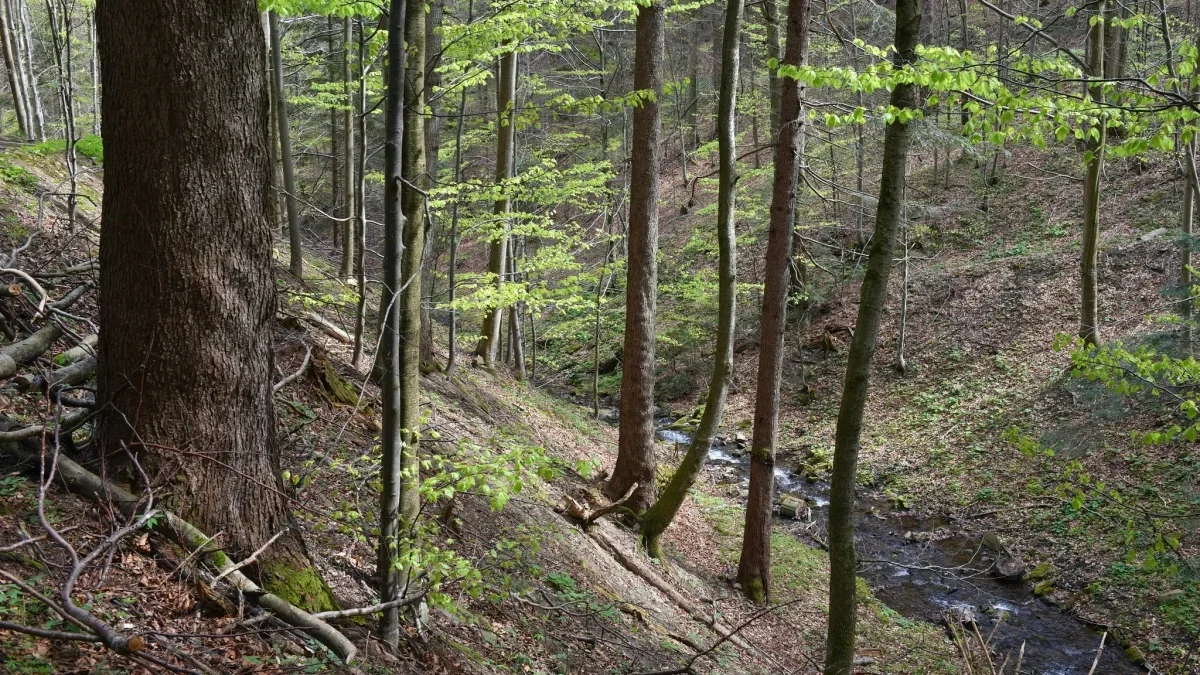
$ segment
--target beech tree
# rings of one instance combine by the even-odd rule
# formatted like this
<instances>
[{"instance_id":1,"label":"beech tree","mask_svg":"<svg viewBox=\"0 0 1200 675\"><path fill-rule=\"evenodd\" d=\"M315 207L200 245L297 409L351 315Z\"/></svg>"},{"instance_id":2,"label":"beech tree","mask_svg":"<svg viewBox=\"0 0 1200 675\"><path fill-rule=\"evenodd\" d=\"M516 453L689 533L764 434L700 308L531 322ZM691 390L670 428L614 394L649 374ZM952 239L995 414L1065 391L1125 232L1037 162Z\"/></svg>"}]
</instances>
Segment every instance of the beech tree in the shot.
<instances>
[{"instance_id":1,"label":"beech tree","mask_svg":"<svg viewBox=\"0 0 1200 675\"><path fill-rule=\"evenodd\" d=\"M836 428L828 523L830 566L829 613L825 675L849 675L853 670L857 601L857 563L854 538L855 496L858 457L872 361L884 312L897 232L904 208L906 172L912 125L903 115L906 110L918 107L917 85L903 80L895 84L891 94L891 106L898 112L886 126L875 228L861 290L858 313L847 362L846 372ZM921 22L920 0L897 0L893 68L897 71L915 62Z\"/></svg>"},{"instance_id":2,"label":"beech tree","mask_svg":"<svg viewBox=\"0 0 1200 675\"><path fill-rule=\"evenodd\" d=\"M234 557L245 557L282 532L247 571L280 596L311 609L329 609L333 603L328 589L308 562L304 542L292 525L290 498L282 491L272 395L272 335L275 307L268 201L272 199L266 143L268 118L262 30L254 5L236 0L145 2L106 0L96 10L103 88L102 131L108 145L105 162L104 225L101 235L99 386L98 456L106 457L136 484L143 483L134 459L153 484L168 484L175 512L207 531L224 533L219 544ZM170 90L176 102L165 106L158 94ZM187 153L161 153L163 147L188 147Z\"/></svg>"}]
</instances>

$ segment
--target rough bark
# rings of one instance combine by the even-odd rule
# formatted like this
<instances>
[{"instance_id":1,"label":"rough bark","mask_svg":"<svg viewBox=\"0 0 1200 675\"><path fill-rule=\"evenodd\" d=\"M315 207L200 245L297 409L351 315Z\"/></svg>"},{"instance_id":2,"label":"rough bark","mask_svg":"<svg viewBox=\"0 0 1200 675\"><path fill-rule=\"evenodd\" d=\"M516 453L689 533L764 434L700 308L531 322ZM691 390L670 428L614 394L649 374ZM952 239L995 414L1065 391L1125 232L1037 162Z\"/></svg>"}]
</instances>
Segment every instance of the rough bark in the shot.
<instances>
[{"instance_id":1,"label":"rough bark","mask_svg":"<svg viewBox=\"0 0 1200 675\"><path fill-rule=\"evenodd\" d=\"M1088 140L1085 158L1086 170L1083 199L1084 203L1081 260L1081 307L1079 336L1088 345L1097 345L1100 341L1100 329L1098 311L1097 265L1100 226L1099 217L1099 204L1106 132L1106 124L1101 120L1094 129L1088 131ZM1097 78L1104 78L1105 40L1105 21L1097 21L1090 29L1088 41L1088 54L1089 76ZM1089 99L1099 104L1103 102L1103 89L1098 85L1086 89ZM1095 10L1098 15L1104 16L1107 8L1107 0L1100 0Z\"/></svg>"},{"instance_id":2,"label":"rough bark","mask_svg":"<svg viewBox=\"0 0 1200 675\"><path fill-rule=\"evenodd\" d=\"M394 564L401 547L404 437L401 396L401 355L400 286L402 282L402 242L405 226L402 198L405 83L406 58L405 54L406 0L391 0L388 14L386 96L385 166L383 287L380 300L381 336L377 363L382 393L382 486L380 496L380 535L377 566L382 603L401 598L401 570ZM399 608L393 608L383 613L379 625L380 638L394 647L400 642Z\"/></svg>"},{"instance_id":3,"label":"rough bark","mask_svg":"<svg viewBox=\"0 0 1200 675\"><path fill-rule=\"evenodd\" d=\"M23 340L6 346L0 350L0 379L8 378L16 374L19 365L26 363L46 352L63 334L62 330L57 325L52 323Z\"/></svg>"},{"instance_id":4,"label":"rough bark","mask_svg":"<svg viewBox=\"0 0 1200 675\"><path fill-rule=\"evenodd\" d=\"M304 266L301 235L299 227L295 194L294 167L290 138L290 126L283 77L281 34L277 12L271 11L269 17L270 39L274 100L283 177L284 199L286 209L290 255L289 268L292 274L298 278L302 276Z\"/></svg>"},{"instance_id":5,"label":"rough bark","mask_svg":"<svg viewBox=\"0 0 1200 675\"><path fill-rule=\"evenodd\" d=\"M874 234L862 285L858 315L848 357L846 374L836 430L829 513L830 585L829 617L825 671L826 675L850 675L853 667L857 603L854 531L856 473L864 411L868 392L871 363L886 302L887 290L899 223L902 216L907 157L911 136L911 124L896 120L886 126L881 179ZM897 0L894 69L914 61L921 21L920 0ZM891 105L899 110L918 106L916 86L909 84L898 84L891 94Z\"/></svg>"},{"instance_id":6,"label":"rough bark","mask_svg":"<svg viewBox=\"0 0 1200 675\"><path fill-rule=\"evenodd\" d=\"M495 178L498 185L504 184L511 178L515 136L516 53L510 50L501 57L498 68L497 89L498 130L496 148L496 165ZM506 188L504 195L495 202L493 212L498 222L490 243L488 259L488 274L492 276L499 294L504 286L509 225L507 216L511 207ZM477 357L482 358L486 369L494 368L501 332L502 307L498 304L486 313L476 353Z\"/></svg>"},{"instance_id":7,"label":"rough bark","mask_svg":"<svg viewBox=\"0 0 1200 675\"><path fill-rule=\"evenodd\" d=\"M96 441L104 457L118 459L128 447L152 479L166 482L175 512L206 531L223 533L222 544L233 556L245 555L285 531L247 573L291 603L326 610L334 603L327 587L308 562L303 542L292 522L282 486L272 396L272 336L275 302L267 203L270 197L266 141L268 118L261 29L253 4L234 0L140 2L109 0L97 6L97 28L103 68L102 133L106 140L100 280L99 419ZM163 153L164 147L187 147L187 153Z\"/></svg>"},{"instance_id":8,"label":"rough bark","mask_svg":"<svg viewBox=\"0 0 1200 675\"><path fill-rule=\"evenodd\" d=\"M797 80L786 77L781 84L781 123L776 142L769 232L764 272L765 278L751 458L750 483L738 577L744 593L756 602L766 602L770 595L770 543L775 457L778 433L778 415L792 252L797 186L805 142L802 88ZM811 3L807 0L791 0L788 10L786 51L783 62L791 67L807 63Z\"/></svg>"},{"instance_id":9,"label":"rough bark","mask_svg":"<svg viewBox=\"0 0 1200 675\"><path fill-rule=\"evenodd\" d=\"M642 537L647 550L655 557L661 557L661 536L675 516L703 466L720 425L733 366L736 311L736 269L735 186L737 178L736 111L741 46L740 39L744 0L727 0L723 41L721 82L717 113L719 156L719 174L717 232L719 255L718 306L718 324L713 369L704 410L688 450L668 485L652 507L646 511L641 522Z\"/></svg>"},{"instance_id":10,"label":"rough bark","mask_svg":"<svg viewBox=\"0 0 1200 675\"><path fill-rule=\"evenodd\" d=\"M659 0L639 7L636 23L634 89L643 94L634 110L629 215L627 239L626 319L621 391L618 456L608 488L610 496L623 494L634 483L641 485L629 505L636 511L643 511L654 501L656 461L654 443L655 325L657 282L660 106L663 85L664 4Z\"/></svg>"}]
</instances>

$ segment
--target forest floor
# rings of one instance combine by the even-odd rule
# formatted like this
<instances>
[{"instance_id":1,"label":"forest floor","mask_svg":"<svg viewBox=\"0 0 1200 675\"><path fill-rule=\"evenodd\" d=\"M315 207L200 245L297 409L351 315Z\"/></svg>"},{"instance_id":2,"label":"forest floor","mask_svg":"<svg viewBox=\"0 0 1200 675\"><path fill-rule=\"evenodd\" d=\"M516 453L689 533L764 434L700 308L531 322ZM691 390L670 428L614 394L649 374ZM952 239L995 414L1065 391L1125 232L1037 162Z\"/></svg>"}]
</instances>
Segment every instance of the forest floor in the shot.
<instances>
[{"instance_id":1,"label":"forest floor","mask_svg":"<svg viewBox=\"0 0 1200 675\"><path fill-rule=\"evenodd\" d=\"M828 561L824 553L778 528L774 539L775 609L767 612L745 601L732 583L740 543L741 507L713 477L704 478L665 539L673 553L666 565L653 564L637 550L635 536L617 520L600 522L587 530L554 508L567 493L586 503L595 494L617 448L615 431L571 402L500 375L465 367L449 377L435 371L424 378L422 400L428 414L423 443L434 479L427 487L426 567L447 580L398 653L382 648L370 636L370 623L346 618L336 624L362 648L362 659L347 669L314 641L270 622L250 624L254 608L207 585L184 548L155 534L124 539L110 560L83 575L77 597L92 613L125 631L147 636L146 652L189 672L308 672L353 669L369 672L641 672L685 667L691 661L696 672L815 672L823 655ZM276 350L277 377L296 371L312 346L313 365L276 395L283 442L283 481L314 560L343 606L371 603L379 454L372 437L379 428L376 391L350 363L351 347L295 318L312 309L341 326L349 326L351 295L330 279L330 263L313 254L304 283L281 281ZM0 200L4 248L19 246L32 231L39 233L19 263L30 272L54 272L94 257L97 231L91 225L69 235L58 208L38 209L39 195L57 191L61 170L51 152L17 146L0 155ZM962 657L939 625L905 619L873 598L862 584L860 660L865 673L960 673ZM0 673L145 673L144 667L86 642L46 641L0 630ZM0 476L0 546L37 534L37 467L9 464ZM113 531L108 510L53 485L47 490L47 516L78 550L87 550ZM67 563L66 552L44 540L0 555L0 568L54 597ZM48 629L70 628L31 595L11 583L0 583L0 618ZM38 423L52 414L43 397L4 385L0 411L16 425ZM469 489L447 492L449 471L466 470L475 462L494 472ZM95 276L93 270L47 282L47 292L56 297ZM94 291L76 309L80 333L89 329L97 308ZM99 181L93 173L83 185L99 201ZM365 393L359 401L345 397L347 381ZM73 346L64 338L47 356ZM737 628L735 637L718 645L730 628ZM98 214L85 206L88 223Z\"/></svg>"}]
</instances>

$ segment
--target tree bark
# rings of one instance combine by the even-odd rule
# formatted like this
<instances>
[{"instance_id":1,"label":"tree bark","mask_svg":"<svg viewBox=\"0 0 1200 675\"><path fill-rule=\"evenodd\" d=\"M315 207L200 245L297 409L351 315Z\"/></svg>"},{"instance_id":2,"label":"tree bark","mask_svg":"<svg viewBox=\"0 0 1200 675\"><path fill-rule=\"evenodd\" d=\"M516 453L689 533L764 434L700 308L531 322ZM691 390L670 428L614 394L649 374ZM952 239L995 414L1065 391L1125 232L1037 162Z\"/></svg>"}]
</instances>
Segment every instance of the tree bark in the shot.
<instances>
[{"instance_id":1,"label":"tree bark","mask_svg":"<svg viewBox=\"0 0 1200 675\"><path fill-rule=\"evenodd\" d=\"M513 371L517 381L525 381L527 374L521 326L521 303L515 303L509 307L510 343L512 347L513 363ZM518 275L516 260L517 248L515 239L510 236L508 258L510 283L517 283Z\"/></svg>"},{"instance_id":2,"label":"tree bark","mask_svg":"<svg viewBox=\"0 0 1200 675\"><path fill-rule=\"evenodd\" d=\"M76 150L76 123L73 70L73 37L69 7L65 3L56 9L55 3L61 0L47 0L46 4L51 30L52 43L58 75L60 100L63 116L64 158L67 168L69 183L69 190L67 195L68 227L73 233L77 219L78 185L78 172Z\"/></svg>"},{"instance_id":3,"label":"tree bark","mask_svg":"<svg viewBox=\"0 0 1200 675\"><path fill-rule=\"evenodd\" d=\"M26 102L27 100L20 75L21 70L13 32L10 27L14 24L10 21L8 3L0 0L0 50L3 56L17 120L21 134L29 139L33 138Z\"/></svg>"},{"instance_id":4,"label":"tree bark","mask_svg":"<svg viewBox=\"0 0 1200 675\"><path fill-rule=\"evenodd\" d=\"M319 610L333 607L331 592L309 563L282 487L272 396L272 332L276 318L268 203L271 197L266 146L268 117L261 29L254 5L236 0L138 2L110 0L98 4L96 16L103 71L102 130L106 145L100 263L99 418L96 439L102 457L121 458L128 447L154 482L166 482L175 512L206 531L224 533L220 544L236 558L251 553L280 532L285 532L246 573L289 602ZM164 153L166 147L189 147L186 153ZM159 94L173 92L167 105Z\"/></svg>"},{"instance_id":5,"label":"tree bark","mask_svg":"<svg viewBox=\"0 0 1200 675\"><path fill-rule=\"evenodd\" d=\"M663 84L664 6L661 0L655 0L648 5L640 5L636 22L634 88L643 95L634 110L629 218L627 241L626 319L621 391L618 457L607 488L610 496L620 496L636 482L639 486L629 505L636 511L643 511L654 501L656 461L654 443L655 323L657 279L660 107Z\"/></svg>"},{"instance_id":6,"label":"tree bark","mask_svg":"<svg viewBox=\"0 0 1200 675\"><path fill-rule=\"evenodd\" d=\"M294 180L294 168L290 138L290 128L283 77L281 37L278 14L272 10L269 14L269 22L274 96L280 152L282 162L284 197L286 209L290 250L290 271L297 278L302 277L304 265L301 236L298 220Z\"/></svg>"},{"instance_id":7,"label":"tree bark","mask_svg":"<svg viewBox=\"0 0 1200 675\"><path fill-rule=\"evenodd\" d=\"M671 523L702 468L721 422L730 378L733 369L736 310L736 269L735 185L737 180L736 110L740 61L743 0L727 0L722 45L722 70L717 115L719 155L719 180L717 230L719 258L718 305L718 325L713 369L704 410L686 455L662 494L641 519L641 535L647 550L654 557L661 557L661 535Z\"/></svg>"},{"instance_id":8,"label":"tree bark","mask_svg":"<svg viewBox=\"0 0 1200 675\"><path fill-rule=\"evenodd\" d=\"M355 178L354 157L355 137L353 125L353 116L354 102L351 87L352 76L350 61L350 51L353 41L352 18L346 17L343 21L343 50L342 69L343 93L345 109L343 113L343 148L344 181L343 208L341 215L345 220L341 223L342 231L342 255L339 273L340 278L349 283L353 280L355 247L354 227L355 207L354 191ZM360 293L366 292L360 288Z\"/></svg>"},{"instance_id":9,"label":"tree bark","mask_svg":"<svg viewBox=\"0 0 1200 675\"><path fill-rule=\"evenodd\" d=\"M26 80L29 86L33 108L33 119L36 129L36 136L39 141L46 140L44 109L41 102L36 68L33 63L32 22L25 0L17 0L18 15L16 19L21 27L23 36L25 51L27 56L26 65L28 71Z\"/></svg>"},{"instance_id":10,"label":"tree bark","mask_svg":"<svg viewBox=\"0 0 1200 675\"><path fill-rule=\"evenodd\" d=\"M377 363L382 393L382 448L380 533L377 567L380 583L381 603L401 598L401 570L395 563L401 551L402 506L405 481L403 474L404 437L401 378L401 326L400 313L402 274L402 240L406 224L403 209L403 146L405 119L405 72L407 59L405 54L406 0L391 0L388 14L386 96L385 166L383 286L380 303L381 336ZM399 610L394 608L383 613L379 625L380 638L393 647L398 644L400 635Z\"/></svg>"},{"instance_id":11,"label":"tree bark","mask_svg":"<svg viewBox=\"0 0 1200 675\"><path fill-rule=\"evenodd\" d=\"M769 62L772 58L776 62L773 68L769 63L767 67L769 96L771 108L770 126L771 142L775 143L778 137L781 111L782 91L777 71L782 50L779 29L779 15L778 0L763 0L762 9L766 33L766 54Z\"/></svg>"},{"instance_id":12,"label":"tree bark","mask_svg":"<svg viewBox=\"0 0 1200 675\"><path fill-rule=\"evenodd\" d=\"M766 602L770 595L770 543L775 457L778 432L778 415L792 252L797 186L805 143L802 87L794 78L784 78L781 84L781 123L776 142L770 224L764 273L765 279L751 459L750 484L738 577L744 593L755 602ZM808 62L810 0L791 0L788 11L786 53L782 62L796 68Z\"/></svg>"},{"instance_id":13,"label":"tree bark","mask_svg":"<svg viewBox=\"0 0 1200 675\"><path fill-rule=\"evenodd\" d=\"M355 337L352 364L357 370L361 366L365 348L366 312L367 289L366 284L366 254L367 232L365 196L366 152L366 112L367 108L366 61L367 46L363 22L361 17L358 21L357 56L358 95L356 99L355 119L357 144L356 166L354 186L356 258L355 263L355 272L358 282L358 300L356 310Z\"/></svg>"},{"instance_id":14,"label":"tree bark","mask_svg":"<svg viewBox=\"0 0 1200 675\"><path fill-rule=\"evenodd\" d=\"M830 586L829 618L825 670L826 675L850 675L853 667L857 604L854 529L856 472L865 404L868 392L871 363L884 310L898 226L902 216L907 157L911 136L911 124L894 120L886 126L880 190L873 239L862 285L858 315L850 348L836 431L829 512ZM920 0L897 0L894 44L897 49L892 68L898 69L914 61L921 21ZM891 105L900 111L918 106L916 86L899 83L891 93Z\"/></svg>"},{"instance_id":15,"label":"tree bark","mask_svg":"<svg viewBox=\"0 0 1200 675\"><path fill-rule=\"evenodd\" d=\"M501 57L498 68L497 89L498 128L496 150L496 184L505 185L503 196L496 201L493 209L498 225L489 245L488 274L494 277L497 295L502 292L507 265L506 260L509 225L508 214L511 206L506 184L512 175L515 134L516 51L508 51ZM501 333L502 307L497 300L496 306L489 309L485 317L476 353L483 360L485 368L494 369Z\"/></svg>"},{"instance_id":16,"label":"tree bark","mask_svg":"<svg viewBox=\"0 0 1200 675\"><path fill-rule=\"evenodd\" d=\"M1079 336L1087 345L1098 345L1100 341L1100 329L1098 311L1097 264L1100 226L1099 217L1099 202L1106 133L1106 123L1102 118L1095 128L1087 131L1087 150L1085 155L1086 173L1083 198L1084 204L1081 261L1081 308ZM1105 21L1097 21L1090 29L1088 41L1088 54L1089 76L1095 78L1103 78L1105 70ZM1103 91L1100 85L1086 88L1090 100L1098 104L1103 104ZM1104 16L1107 10L1107 0L1100 0L1095 10L1097 15Z\"/></svg>"},{"instance_id":17,"label":"tree bark","mask_svg":"<svg viewBox=\"0 0 1200 675\"><path fill-rule=\"evenodd\" d=\"M456 282L458 242L459 199L454 199L451 208L451 224L449 238L448 298L449 310L447 376L451 375L456 367L457 343L457 312L453 305L456 297ZM461 178L462 137L467 99L467 94L465 86L460 95L460 102L455 132L454 183L457 187Z\"/></svg>"}]
</instances>

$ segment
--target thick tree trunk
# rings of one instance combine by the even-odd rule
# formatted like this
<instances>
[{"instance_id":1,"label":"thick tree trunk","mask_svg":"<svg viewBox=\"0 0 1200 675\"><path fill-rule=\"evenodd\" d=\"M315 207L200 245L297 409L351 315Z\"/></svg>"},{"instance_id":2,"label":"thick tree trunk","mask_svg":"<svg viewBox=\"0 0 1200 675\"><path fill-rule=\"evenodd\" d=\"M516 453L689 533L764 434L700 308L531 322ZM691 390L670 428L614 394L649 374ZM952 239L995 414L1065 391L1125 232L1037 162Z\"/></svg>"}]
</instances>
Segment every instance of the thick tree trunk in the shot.
<instances>
[{"instance_id":1,"label":"thick tree trunk","mask_svg":"<svg viewBox=\"0 0 1200 675\"><path fill-rule=\"evenodd\" d=\"M871 363L884 310L898 226L902 216L907 158L911 135L911 124L894 121L886 126L880 189L873 240L862 284L858 316L851 344L835 436L835 447L829 511L830 587L829 617L825 675L850 675L853 667L857 603L854 531L856 473L864 411L868 392ZM920 0L897 0L894 69L914 62L921 21ZM891 105L898 109L913 108L918 105L916 87L911 84L898 84L891 94Z\"/></svg>"},{"instance_id":2,"label":"thick tree trunk","mask_svg":"<svg viewBox=\"0 0 1200 675\"><path fill-rule=\"evenodd\" d=\"M274 101L277 118L278 135L283 176L284 199L286 208L290 254L289 268L292 274L298 278L302 277L304 264L301 237L298 220L294 179L294 168L291 145L286 96L283 80L281 36L277 12L271 11L269 16L270 39L273 80Z\"/></svg>"},{"instance_id":3,"label":"thick tree trunk","mask_svg":"<svg viewBox=\"0 0 1200 675\"><path fill-rule=\"evenodd\" d=\"M647 550L655 557L661 557L660 537L674 518L702 468L721 422L729 381L733 368L736 309L736 269L735 186L737 178L736 117L737 92L740 69L740 37L744 0L727 0L723 41L722 68L717 120L719 152L719 181L717 227L719 258L718 304L718 325L713 369L704 410L688 451L663 493L644 515L641 522L641 534Z\"/></svg>"},{"instance_id":4,"label":"thick tree trunk","mask_svg":"<svg viewBox=\"0 0 1200 675\"><path fill-rule=\"evenodd\" d=\"M100 346L98 447L115 462L132 450L153 482L165 481L175 512L206 531L224 533L219 543L235 557L246 556L283 531L248 573L289 602L315 609L330 609L333 597L309 563L282 487L272 396L272 332L276 318L268 203L271 197L266 146L268 117L261 30L253 4L233 0L141 2L110 0L98 4L96 17L103 70L102 133L107 141L100 258ZM173 92L169 116L159 93ZM163 153L165 147L188 147L187 153Z\"/></svg>"},{"instance_id":5,"label":"thick tree trunk","mask_svg":"<svg viewBox=\"0 0 1200 675\"><path fill-rule=\"evenodd\" d=\"M803 104L803 90L796 79L786 78L781 83L781 123L775 148L774 174L766 261L759 358L751 455L750 484L738 577L744 593L755 602L766 602L770 595L770 538L781 379L795 216L797 187L805 143ZM811 3L807 0L791 0L788 10L786 51L783 63L797 68L807 62Z\"/></svg>"},{"instance_id":6,"label":"thick tree trunk","mask_svg":"<svg viewBox=\"0 0 1200 675\"><path fill-rule=\"evenodd\" d=\"M496 150L496 184L503 185L512 177L515 131L516 52L511 50L501 57L498 68L497 89L498 128ZM489 245L488 272L494 279L498 295L504 286L509 225L508 220L510 201L505 187L505 195L496 201L493 212L496 217L497 224ZM487 310L475 356L483 359L484 368L493 369L501 336L502 307L498 305Z\"/></svg>"},{"instance_id":7,"label":"thick tree trunk","mask_svg":"<svg viewBox=\"0 0 1200 675\"><path fill-rule=\"evenodd\" d=\"M634 89L645 93L634 110L629 217L627 240L626 322L624 341L619 430L619 452L608 488L609 495L621 496L635 483L640 486L628 505L636 511L643 511L654 501L656 460L654 442L655 328L657 281L660 106L663 85L664 3L654 0L651 4L640 6L636 23Z\"/></svg>"},{"instance_id":8,"label":"thick tree trunk","mask_svg":"<svg viewBox=\"0 0 1200 675\"><path fill-rule=\"evenodd\" d=\"M1088 136L1087 150L1085 155L1086 173L1083 198L1084 204L1081 261L1081 307L1079 337L1088 345L1097 345L1100 341L1100 329L1098 311L1097 265L1100 226L1099 213L1100 188L1107 130L1102 119L1095 128L1087 130ZM1097 21L1091 27L1088 40L1088 64L1091 78L1103 78L1105 70L1105 21ZM1103 90L1099 85L1087 88L1088 98L1099 104L1103 102ZM1100 0L1095 10L1097 15L1104 16L1107 10L1107 0Z\"/></svg>"},{"instance_id":9,"label":"thick tree trunk","mask_svg":"<svg viewBox=\"0 0 1200 675\"><path fill-rule=\"evenodd\" d=\"M341 215L345 220L341 223L342 233L342 255L339 273L339 277L349 284L353 279L355 247L354 226L355 207L354 190L355 179L354 156L355 138L353 126L353 118L354 100L351 88L352 76L350 62L350 51L353 40L352 20L349 16L343 20L343 49L342 70L343 92L345 108L342 121L344 180L343 208ZM360 293L366 292L360 288Z\"/></svg>"}]
</instances>

